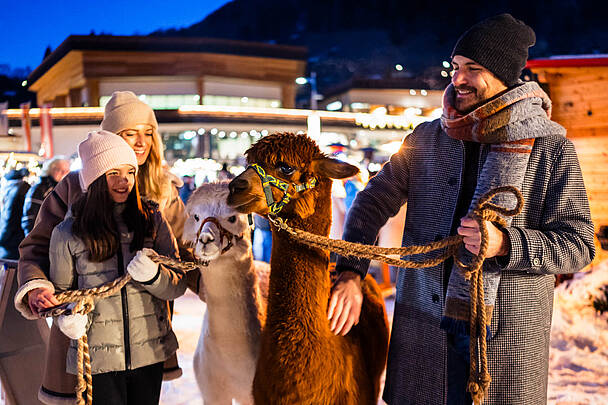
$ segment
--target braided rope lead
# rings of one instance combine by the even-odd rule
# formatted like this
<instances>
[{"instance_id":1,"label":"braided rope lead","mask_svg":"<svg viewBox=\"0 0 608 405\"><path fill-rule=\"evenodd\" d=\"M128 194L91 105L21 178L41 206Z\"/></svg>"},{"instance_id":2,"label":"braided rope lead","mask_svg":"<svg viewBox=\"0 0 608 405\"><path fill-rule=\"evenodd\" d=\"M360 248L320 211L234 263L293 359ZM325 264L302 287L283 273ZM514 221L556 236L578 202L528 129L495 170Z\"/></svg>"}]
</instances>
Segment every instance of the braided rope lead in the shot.
<instances>
[{"instance_id":1,"label":"braided rope lead","mask_svg":"<svg viewBox=\"0 0 608 405\"><path fill-rule=\"evenodd\" d=\"M504 227L506 223L502 216L515 216L523 210L524 200L520 191L512 186L503 186L492 189L481 197L471 215L479 226L481 237L480 250L469 265L463 264L456 255L463 238L459 235L451 236L439 241L425 245L396 248L385 248L333 239L289 227L286 221L273 214L268 215L270 222L278 229L286 232L297 241L312 247L327 250L348 257L354 256L379 261L402 268L425 268L435 266L452 257L465 278L470 281L470 374L467 389L471 394L475 405L482 404L491 381L487 363L487 333L488 321L484 301L483 278L483 264L486 257L489 236L485 221L489 221ZM511 193L518 199L515 208L508 209L489 202L493 197L501 193ZM392 258L388 255L408 256L432 252L446 247L446 251L434 258L418 261L412 261Z\"/></svg>"},{"instance_id":2,"label":"braided rope lead","mask_svg":"<svg viewBox=\"0 0 608 405\"><path fill-rule=\"evenodd\" d=\"M273 214L268 216L275 227L286 232L298 241L312 247L331 251L344 256L355 256L379 261L399 267L417 268L434 267L452 256L467 280L471 280L470 294L471 298L471 317L470 321L471 331L471 372L468 388L474 399L476 405L481 404L491 381L487 368L486 339L486 328L487 322L484 304L482 267L487 249L488 236L485 221L495 222L504 226L505 222L499 215L510 216L518 215L523 206L523 197L517 188L510 186L494 188L481 198L472 216L479 224L482 237L479 254L475 256L470 265L466 266L460 262L456 256L458 248L462 243L462 237L458 235L425 245L395 248L385 248L337 240L290 228L284 220ZM95 288L66 291L55 295L60 304L75 303L71 313L87 314L94 309L94 301L108 297L116 293L132 279L128 273L111 282ZM86 334L78 340L78 372L77 401L78 405L92 404L92 379L88 341ZM198 263L177 260L156 254L149 256L154 262L187 272L198 268ZM490 203L491 198L500 193L512 193L518 200L515 208L511 210ZM392 258L388 255L408 256L432 252L446 247L445 252L436 257L423 261L410 261ZM40 316L59 316L68 310L56 308L40 312ZM477 342L478 338L481 364L477 367ZM477 311L478 301L484 310ZM82 396L86 391L86 399Z\"/></svg>"},{"instance_id":3,"label":"braided rope lead","mask_svg":"<svg viewBox=\"0 0 608 405\"><path fill-rule=\"evenodd\" d=\"M517 188L510 186L503 186L491 190L482 197L473 213L473 219L478 223L481 234L480 250L469 266L463 266L458 260L457 264L463 271L465 278L471 279L470 292L470 341L469 345L470 353L470 373L467 388L471 395L475 405L479 405L483 403L492 379L488 370L487 349L487 338L488 318L484 301L483 276L483 264L488 249L489 237L486 221L494 222L503 227L506 226L506 221L499 215L508 216L514 216L520 213L523 208L524 202L522 194ZM510 210L490 203L491 198L500 193L511 193L516 197L517 201L515 208Z\"/></svg>"},{"instance_id":4,"label":"braided rope lead","mask_svg":"<svg viewBox=\"0 0 608 405\"><path fill-rule=\"evenodd\" d=\"M122 276L104 285L88 289L75 290L71 290L59 293L55 295L60 304L74 303L74 307L70 310L72 314L87 314L93 310L95 306L94 300L100 300L115 294L128 283L133 278L127 273ZM77 357L78 369L76 393L77 401L78 405L92 405L92 383L91 362L87 335L86 333L78 340ZM198 264L191 262L181 262L174 259L156 254L148 255L155 263L162 264L185 271L189 271L198 268ZM44 317L49 316L58 316L70 311L66 308L54 309L47 311L41 311L40 315Z\"/></svg>"}]
</instances>

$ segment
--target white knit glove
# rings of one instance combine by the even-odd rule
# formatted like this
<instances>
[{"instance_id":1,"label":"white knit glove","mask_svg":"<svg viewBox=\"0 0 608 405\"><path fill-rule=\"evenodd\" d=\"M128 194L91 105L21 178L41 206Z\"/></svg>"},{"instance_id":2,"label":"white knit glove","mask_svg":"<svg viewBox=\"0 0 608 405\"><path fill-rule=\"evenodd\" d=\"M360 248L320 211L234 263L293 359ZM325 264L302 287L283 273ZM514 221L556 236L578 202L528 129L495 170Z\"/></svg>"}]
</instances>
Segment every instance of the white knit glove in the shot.
<instances>
[{"instance_id":1,"label":"white knit glove","mask_svg":"<svg viewBox=\"0 0 608 405\"><path fill-rule=\"evenodd\" d=\"M57 323L60 330L68 337L72 339L77 340L81 337L85 335L87 330L88 316L83 314L72 314L70 315L60 315L57 319ZM70 306L73 308L74 304L70 304Z\"/></svg>"},{"instance_id":2,"label":"white knit glove","mask_svg":"<svg viewBox=\"0 0 608 405\"><path fill-rule=\"evenodd\" d=\"M155 277L158 271L159 264L154 262L148 257L148 253L157 254L151 249L145 248L137 252L137 253L127 266L127 271L135 281L141 282L145 282L149 281Z\"/></svg>"}]
</instances>

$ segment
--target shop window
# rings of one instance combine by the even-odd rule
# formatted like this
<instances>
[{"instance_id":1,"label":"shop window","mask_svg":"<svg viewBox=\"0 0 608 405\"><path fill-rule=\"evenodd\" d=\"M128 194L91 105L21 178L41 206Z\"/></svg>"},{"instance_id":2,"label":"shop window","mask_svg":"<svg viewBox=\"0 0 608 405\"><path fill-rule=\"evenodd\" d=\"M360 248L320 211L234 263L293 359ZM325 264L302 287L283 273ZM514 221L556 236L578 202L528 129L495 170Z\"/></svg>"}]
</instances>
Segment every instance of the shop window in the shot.
<instances>
[{"instance_id":1,"label":"shop window","mask_svg":"<svg viewBox=\"0 0 608 405\"><path fill-rule=\"evenodd\" d=\"M184 105L197 105L200 98L199 96L194 94L176 95L152 95L140 94L138 97L156 110L171 109L177 109ZM99 102L101 107L105 107L111 96L101 96Z\"/></svg>"}]
</instances>

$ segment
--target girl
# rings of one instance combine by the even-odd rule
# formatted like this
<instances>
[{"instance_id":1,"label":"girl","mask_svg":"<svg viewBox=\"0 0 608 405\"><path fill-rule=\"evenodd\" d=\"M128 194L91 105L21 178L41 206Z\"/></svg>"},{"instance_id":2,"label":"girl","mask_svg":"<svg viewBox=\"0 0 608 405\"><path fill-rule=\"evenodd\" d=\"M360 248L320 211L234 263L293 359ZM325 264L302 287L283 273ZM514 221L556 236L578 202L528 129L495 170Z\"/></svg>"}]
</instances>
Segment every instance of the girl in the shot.
<instances>
[{"instance_id":1,"label":"girl","mask_svg":"<svg viewBox=\"0 0 608 405\"><path fill-rule=\"evenodd\" d=\"M177 187L181 186L181 181L169 173L162 170L162 141L157 129L158 125L153 110L133 93L128 91L114 92L105 107L104 118L101 124L102 129L121 136L136 153L138 165L138 185L141 195L159 204L159 208L167 220L176 238L180 240L185 219L184 205L178 195ZM48 281L49 251L49 240L54 227L63 220L69 207L82 195L78 172L70 172L55 188L41 206L35 226L20 246L20 256L18 268L19 289L15 297L15 307L28 319L37 319L38 310L59 304L54 296L54 286ZM65 373L65 362L67 346L70 342L56 327L52 327L47 347L45 372L38 396L39 401L49 405L70 405L75 404L74 388L77 384L74 377ZM181 373L176 356L172 356L164 364L164 379L168 380L180 377Z\"/></svg>"},{"instance_id":2,"label":"girl","mask_svg":"<svg viewBox=\"0 0 608 405\"><path fill-rule=\"evenodd\" d=\"M170 325L167 300L175 299L184 293L186 286L184 274L153 262L145 253L151 250L167 256L177 257L177 247L169 227L155 203L140 199L136 178L138 164L135 152L125 141L105 131L90 132L87 139L79 144L78 150L83 166L79 177L84 193L72 206L72 216L67 218L53 230L50 242L50 278L57 291L97 287L113 280L128 272L134 280L110 297L96 301L95 309L87 315L65 315L58 318L58 327L71 339L77 339L86 333L88 338L93 378L93 404L130 404L137 403L154 404L159 402L163 368L162 363L177 350L177 341ZM77 372L77 342L72 340L67 354L67 372L73 374Z\"/></svg>"}]
</instances>

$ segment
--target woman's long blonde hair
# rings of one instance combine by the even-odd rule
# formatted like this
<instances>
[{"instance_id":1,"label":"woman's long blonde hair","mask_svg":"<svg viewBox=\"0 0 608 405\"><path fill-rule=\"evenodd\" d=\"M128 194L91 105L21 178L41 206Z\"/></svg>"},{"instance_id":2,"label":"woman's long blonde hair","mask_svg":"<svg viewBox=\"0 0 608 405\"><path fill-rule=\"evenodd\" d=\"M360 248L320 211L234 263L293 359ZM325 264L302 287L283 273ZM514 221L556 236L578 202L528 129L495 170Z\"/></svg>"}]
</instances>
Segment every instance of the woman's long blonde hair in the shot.
<instances>
[{"instance_id":1,"label":"woman's long blonde hair","mask_svg":"<svg viewBox=\"0 0 608 405\"><path fill-rule=\"evenodd\" d=\"M165 199L168 198L170 191L168 185L169 179L162 166L162 163L164 158L162 146L162 140L157 128L153 128L152 143L149 154L145 162L139 166L138 177L139 190L142 196L155 202L162 206ZM128 130L128 128L118 132L121 137L122 133Z\"/></svg>"}]
</instances>

